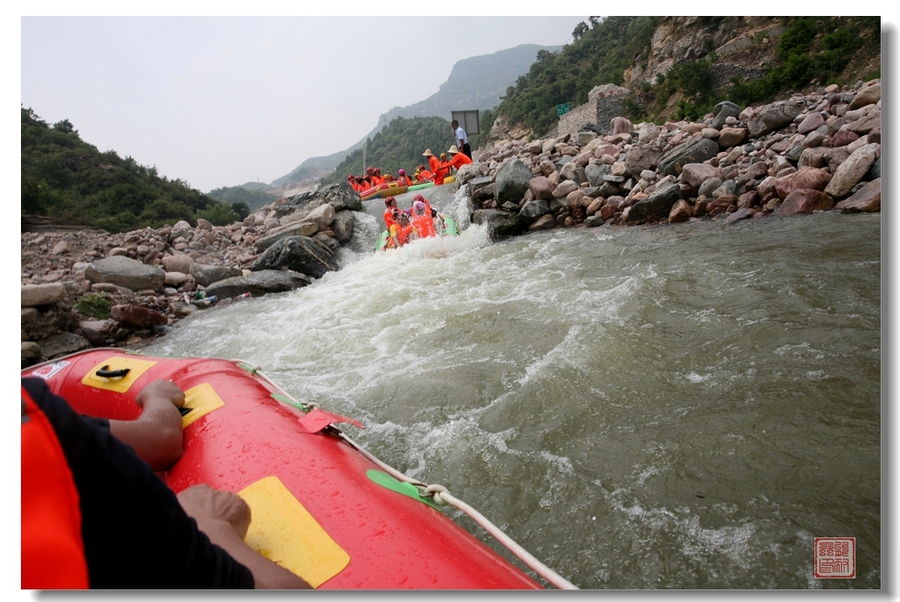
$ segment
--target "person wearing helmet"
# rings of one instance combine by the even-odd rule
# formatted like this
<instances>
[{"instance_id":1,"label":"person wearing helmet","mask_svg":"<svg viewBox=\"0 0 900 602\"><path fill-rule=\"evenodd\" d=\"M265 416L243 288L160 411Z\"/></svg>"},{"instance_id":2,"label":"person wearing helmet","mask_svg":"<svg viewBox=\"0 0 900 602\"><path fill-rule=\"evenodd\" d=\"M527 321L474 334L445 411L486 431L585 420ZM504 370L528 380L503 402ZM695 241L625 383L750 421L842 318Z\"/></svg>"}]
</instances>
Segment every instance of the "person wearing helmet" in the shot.
<instances>
[{"instance_id":1,"label":"person wearing helmet","mask_svg":"<svg viewBox=\"0 0 900 602\"><path fill-rule=\"evenodd\" d=\"M436 233L430 204L425 201L421 195L415 195L412 206L413 214L412 223L417 238L436 237Z\"/></svg>"},{"instance_id":2,"label":"person wearing helmet","mask_svg":"<svg viewBox=\"0 0 900 602\"><path fill-rule=\"evenodd\" d=\"M389 196L383 200L386 207L383 216L387 229L390 231L392 225L396 223L397 215L400 211L394 196Z\"/></svg>"},{"instance_id":3,"label":"person wearing helmet","mask_svg":"<svg viewBox=\"0 0 900 602\"><path fill-rule=\"evenodd\" d=\"M405 170L401 168L398 171L397 185L402 186L409 186L413 184L409 177L406 176Z\"/></svg>"},{"instance_id":4,"label":"person wearing helmet","mask_svg":"<svg viewBox=\"0 0 900 602\"><path fill-rule=\"evenodd\" d=\"M410 237L413 233L413 227L409 220L409 216L403 211L399 211L396 215L396 222L391 225L389 229L389 235L388 248L398 248L404 245L409 241Z\"/></svg>"}]
</instances>

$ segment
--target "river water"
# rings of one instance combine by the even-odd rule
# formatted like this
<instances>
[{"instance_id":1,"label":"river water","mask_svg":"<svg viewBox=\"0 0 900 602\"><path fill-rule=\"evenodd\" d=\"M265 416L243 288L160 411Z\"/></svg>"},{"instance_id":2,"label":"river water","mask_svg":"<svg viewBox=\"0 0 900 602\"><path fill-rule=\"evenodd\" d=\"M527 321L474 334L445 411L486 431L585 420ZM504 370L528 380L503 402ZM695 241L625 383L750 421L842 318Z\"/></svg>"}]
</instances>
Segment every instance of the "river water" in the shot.
<instances>
[{"instance_id":1,"label":"river water","mask_svg":"<svg viewBox=\"0 0 900 602\"><path fill-rule=\"evenodd\" d=\"M460 195L434 202L445 212L458 217L466 229L455 239L419 241L396 252L371 254L383 206L376 200L358 220L353 250L341 250L341 269L297 291L236 302L185 321L144 352L185 356L211 356L246 359L295 397L361 420L368 428L343 427L348 435L388 464L426 482L444 484L454 495L473 506L544 563L583 589L710 588L881 588L881 552L881 215L825 213L789 218L770 217L727 226L717 221L648 227L552 230L492 243L482 227L468 224ZM856 537L856 579L814 579L814 537ZM452 515L484 541L491 541L468 518Z\"/></svg>"}]
</instances>

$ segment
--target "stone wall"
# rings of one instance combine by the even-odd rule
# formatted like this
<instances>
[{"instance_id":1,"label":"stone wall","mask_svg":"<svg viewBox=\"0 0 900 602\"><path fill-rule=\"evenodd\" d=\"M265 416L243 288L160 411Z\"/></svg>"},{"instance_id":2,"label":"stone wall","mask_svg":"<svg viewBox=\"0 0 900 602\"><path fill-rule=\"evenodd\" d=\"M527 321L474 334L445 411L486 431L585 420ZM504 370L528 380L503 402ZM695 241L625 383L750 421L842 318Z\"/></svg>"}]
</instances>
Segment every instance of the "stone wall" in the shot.
<instances>
[{"instance_id":1,"label":"stone wall","mask_svg":"<svg viewBox=\"0 0 900 602\"><path fill-rule=\"evenodd\" d=\"M629 89L609 84L597 86L589 93L588 102L573 109L560 118L558 124L558 136L575 135L587 123L592 123L598 126L605 133L610 133L610 122L613 117L622 116L624 112L624 100L629 93Z\"/></svg>"}]
</instances>

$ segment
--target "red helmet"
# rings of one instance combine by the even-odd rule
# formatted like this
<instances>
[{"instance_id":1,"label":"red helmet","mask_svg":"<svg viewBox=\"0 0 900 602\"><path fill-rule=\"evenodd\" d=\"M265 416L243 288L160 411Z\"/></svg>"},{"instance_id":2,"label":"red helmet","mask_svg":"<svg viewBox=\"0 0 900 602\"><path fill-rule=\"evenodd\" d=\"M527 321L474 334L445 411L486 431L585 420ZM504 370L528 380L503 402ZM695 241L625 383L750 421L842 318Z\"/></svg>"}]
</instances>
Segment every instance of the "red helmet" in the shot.
<instances>
[{"instance_id":1,"label":"red helmet","mask_svg":"<svg viewBox=\"0 0 900 602\"><path fill-rule=\"evenodd\" d=\"M413 197L413 201L419 201L424 202L424 198L421 194L417 194Z\"/></svg>"},{"instance_id":2,"label":"red helmet","mask_svg":"<svg viewBox=\"0 0 900 602\"><path fill-rule=\"evenodd\" d=\"M390 206L391 204L396 202L395 198L392 196L387 196L384 201L386 206Z\"/></svg>"}]
</instances>

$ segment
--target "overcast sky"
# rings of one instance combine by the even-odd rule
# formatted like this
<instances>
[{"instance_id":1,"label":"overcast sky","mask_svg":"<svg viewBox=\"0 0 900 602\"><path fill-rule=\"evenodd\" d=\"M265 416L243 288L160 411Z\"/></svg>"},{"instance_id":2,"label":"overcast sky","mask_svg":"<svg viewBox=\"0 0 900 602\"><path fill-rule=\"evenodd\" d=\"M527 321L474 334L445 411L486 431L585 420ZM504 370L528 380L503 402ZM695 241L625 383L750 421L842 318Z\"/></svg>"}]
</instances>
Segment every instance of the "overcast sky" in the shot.
<instances>
[{"instance_id":1,"label":"overcast sky","mask_svg":"<svg viewBox=\"0 0 900 602\"><path fill-rule=\"evenodd\" d=\"M455 63L469 57L489 54L522 44L561 45L570 42L573 27L588 16L540 17L185 17L23 16L21 20L21 103L50 124L69 118L83 140L103 151L113 150L122 157L129 156L171 179L180 178L201 191L253 181L269 182L287 174L309 157L329 155L357 143L376 126L380 115L396 106L408 106L430 97L447 80Z\"/></svg>"}]
</instances>

